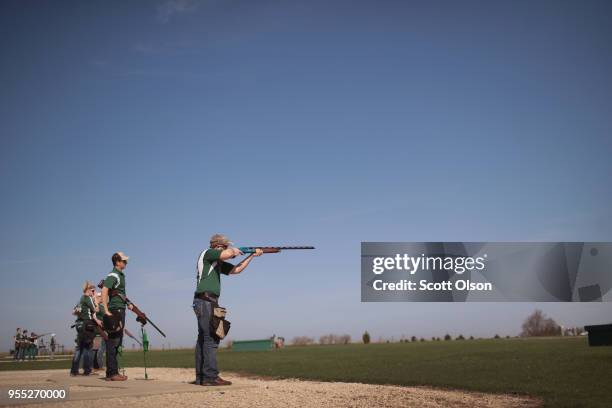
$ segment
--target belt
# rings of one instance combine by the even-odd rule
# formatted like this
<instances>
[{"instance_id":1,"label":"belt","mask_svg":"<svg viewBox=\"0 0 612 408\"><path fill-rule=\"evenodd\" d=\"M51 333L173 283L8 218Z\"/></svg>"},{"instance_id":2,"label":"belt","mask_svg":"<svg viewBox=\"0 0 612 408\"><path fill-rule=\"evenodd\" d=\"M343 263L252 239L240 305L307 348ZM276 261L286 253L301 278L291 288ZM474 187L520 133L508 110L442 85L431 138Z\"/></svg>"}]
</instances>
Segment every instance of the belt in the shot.
<instances>
[{"instance_id":1,"label":"belt","mask_svg":"<svg viewBox=\"0 0 612 408\"><path fill-rule=\"evenodd\" d=\"M211 292L205 292L197 293L197 292L194 294L194 298L202 299L203 300L213 302L218 302L219 296Z\"/></svg>"}]
</instances>

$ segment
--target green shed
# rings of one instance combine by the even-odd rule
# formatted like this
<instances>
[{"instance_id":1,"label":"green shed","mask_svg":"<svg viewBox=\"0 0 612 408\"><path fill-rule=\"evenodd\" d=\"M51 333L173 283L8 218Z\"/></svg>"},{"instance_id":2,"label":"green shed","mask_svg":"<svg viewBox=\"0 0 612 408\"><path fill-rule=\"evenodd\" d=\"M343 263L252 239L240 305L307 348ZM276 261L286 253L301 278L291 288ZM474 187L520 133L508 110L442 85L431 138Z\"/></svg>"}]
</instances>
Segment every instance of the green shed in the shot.
<instances>
[{"instance_id":1,"label":"green shed","mask_svg":"<svg viewBox=\"0 0 612 408\"><path fill-rule=\"evenodd\" d=\"M597 325L585 326L585 329L588 333L588 342L590 346L612 346L612 324L607 324L605 325Z\"/></svg>"},{"instance_id":2,"label":"green shed","mask_svg":"<svg viewBox=\"0 0 612 408\"><path fill-rule=\"evenodd\" d=\"M272 339L263 339L259 340L252 340L232 341L232 351L262 351L273 350L274 346L274 343Z\"/></svg>"}]
</instances>

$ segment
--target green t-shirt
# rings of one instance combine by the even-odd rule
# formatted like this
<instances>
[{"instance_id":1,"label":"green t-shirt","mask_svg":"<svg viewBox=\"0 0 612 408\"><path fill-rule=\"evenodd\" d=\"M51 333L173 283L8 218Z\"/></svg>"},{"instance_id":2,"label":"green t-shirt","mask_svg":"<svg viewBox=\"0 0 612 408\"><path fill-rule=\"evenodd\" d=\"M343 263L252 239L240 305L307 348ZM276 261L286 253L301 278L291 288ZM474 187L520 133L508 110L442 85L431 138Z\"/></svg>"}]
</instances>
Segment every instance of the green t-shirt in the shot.
<instances>
[{"instance_id":1,"label":"green t-shirt","mask_svg":"<svg viewBox=\"0 0 612 408\"><path fill-rule=\"evenodd\" d=\"M230 271L234 268L233 264L220 260L221 250L213 249L207 249L200 254L197 263L197 282L196 293L209 292L214 294L220 297L220 274L229 275Z\"/></svg>"},{"instance_id":2,"label":"green t-shirt","mask_svg":"<svg viewBox=\"0 0 612 408\"><path fill-rule=\"evenodd\" d=\"M92 297L85 295L83 295L80 300L79 304L80 308L80 312L78 318L78 319L83 320L92 320L95 313L95 306Z\"/></svg>"},{"instance_id":3,"label":"green t-shirt","mask_svg":"<svg viewBox=\"0 0 612 408\"><path fill-rule=\"evenodd\" d=\"M109 310L118 309L126 309L126 302L122 300L120 296L111 296L111 291L116 290L124 296L126 295L125 288L125 276L123 272L118 270L119 269L114 268L107 276L104 282L104 287L109 288L109 295L110 299L108 304Z\"/></svg>"},{"instance_id":4,"label":"green t-shirt","mask_svg":"<svg viewBox=\"0 0 612 408\"><path fill-rule=\"evenodd\" d=\"M105 309L103 304L101 303L98 304L99 310L96 314L96 316L98 319L99 320L103 320L105 313L106 310Z\"/></svg>"}]
</instances>

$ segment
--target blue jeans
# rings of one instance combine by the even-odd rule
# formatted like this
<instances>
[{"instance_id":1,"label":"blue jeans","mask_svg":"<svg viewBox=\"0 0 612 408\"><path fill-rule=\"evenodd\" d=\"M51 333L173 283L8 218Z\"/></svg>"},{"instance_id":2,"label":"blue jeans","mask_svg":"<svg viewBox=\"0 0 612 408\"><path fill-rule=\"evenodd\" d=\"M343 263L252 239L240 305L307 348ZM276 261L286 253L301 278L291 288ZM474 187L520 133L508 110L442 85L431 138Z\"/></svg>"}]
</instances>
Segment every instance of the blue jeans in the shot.
<instances>
[{"instance_id":1,"label":"blue jeans","mask_svg":"<svg viewBox=\"0 0 612 408\"><path fill-rule=\"evenodd\" d=\"M198 327L198 333L195 356L196 381L203 381L217 379L219 372L217 366L217 362L216 355L219 341L213 338L210 333L210 321L213 310L213 306L211 302L195 298L193 304L194 312L196 316Z\"/></svg>"},{"instance_id":2,"label":"blue jeans","mask_svg":"<svg viewBox=\"0 0 612 408\"><path fill-rule=\"evenodd\" d=\"M122 345L123 335L123 329L125 326L125 309L111 309L110 312L121 320L121 331L114 333L109 333L105 346L106 352L106 377L109 378L119 373L118 355Z\"/></svg>"},{"instance_id":3,"label":"blue jeans","mask_svg":"<svg viewBox=\"0 0 612 408\"><path fill-rule=\"evenodd\" d=\"M106 377L109 378L119 373L119 367L118 360L119 349L122 344L122 337L114 338L109 338L106 342L106 361L107 365L106 370Z\"/></svg>"},{"instance_id":4,"label":"blue jeans","mask_svg":"<svg viewBox=\"0 0 612 408\"><path fill-rule=\"evenodd\" d=\"M98 349L96 355L96 359L98 367L99 368L104 368L104 356L106 348L106 343L104 339L101 339L99 348Z\"/></svg>"},{"instance_id":5,"label":"blue jeans","mask_svg":"<svg viewBox=\"0 0 612 408\"><path fill-rule=\"evenodd\" d=\"M72 362L71 370L70 373L76 375L79 371L79 364L82 356L83 360L83 368L86 375L91 373L92 361L92 353L91 349L92 345L91 342L80 340L76 346L75 349Z\"/></svg>"}]
</instances>

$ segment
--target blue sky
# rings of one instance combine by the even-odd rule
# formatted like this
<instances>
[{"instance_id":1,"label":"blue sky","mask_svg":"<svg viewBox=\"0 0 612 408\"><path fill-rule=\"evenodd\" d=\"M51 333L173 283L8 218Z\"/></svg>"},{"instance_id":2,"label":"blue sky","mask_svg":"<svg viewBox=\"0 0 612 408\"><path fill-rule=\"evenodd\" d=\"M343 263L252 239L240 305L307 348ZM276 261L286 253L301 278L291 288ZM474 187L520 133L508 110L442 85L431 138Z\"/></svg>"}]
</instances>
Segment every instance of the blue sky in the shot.
<instances>
[{"instance_id":1,"label":"blue sky","mask_svg":"<svg viewBox=\"0 0 612 408\"><path fill-rule=\"evenodd\" d=\"M233 338L349 333L356 339L367 328L374 337L430 336L450 333L469 335L517 334L523 318L537 306L567 326L611 321L608 304L360 304L360 241L612 241L612 136L612 7L609 2L432 2L170 1L150 2L66 2L4 1L0 6L2 64L0 68L0 159L2 198L0 203L1 349L8 349L15 326L42 332L55 331L67 346L72 339L70 311L85 279L97 281L109 271L111 253L120 249L132 257L127 272L128 293L170 335L166 342L189 347L195 340L196 323L190 308L195 279L195 260L213 232L226 232L237 244L316 245L317 251L260 257L241 275L223 281L223 302L229 307Z\"/></svg>"}]
</instances>

